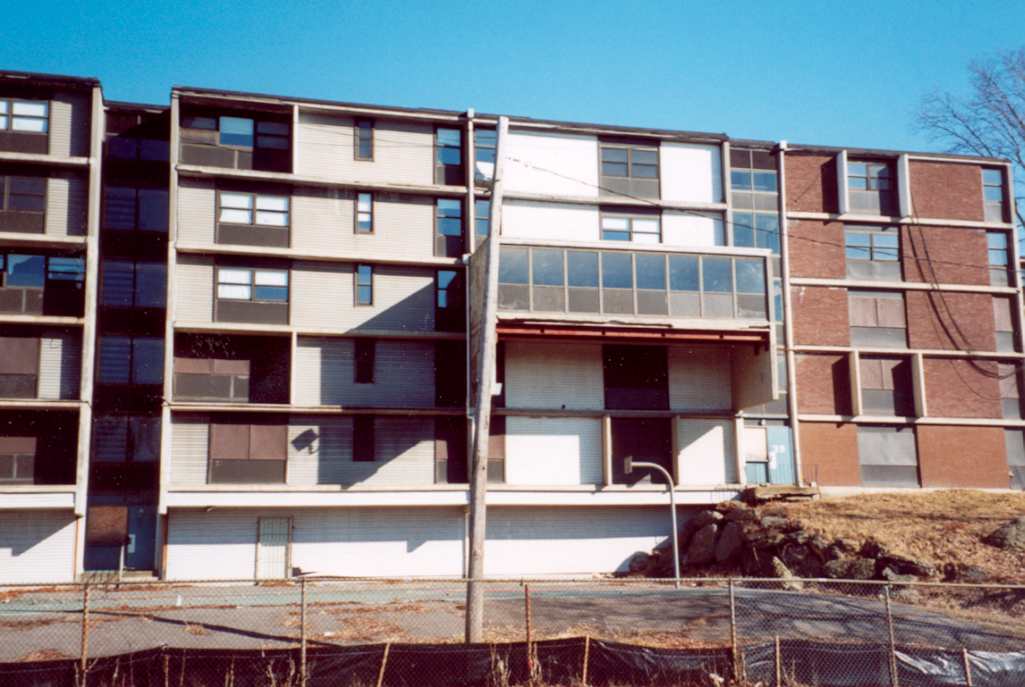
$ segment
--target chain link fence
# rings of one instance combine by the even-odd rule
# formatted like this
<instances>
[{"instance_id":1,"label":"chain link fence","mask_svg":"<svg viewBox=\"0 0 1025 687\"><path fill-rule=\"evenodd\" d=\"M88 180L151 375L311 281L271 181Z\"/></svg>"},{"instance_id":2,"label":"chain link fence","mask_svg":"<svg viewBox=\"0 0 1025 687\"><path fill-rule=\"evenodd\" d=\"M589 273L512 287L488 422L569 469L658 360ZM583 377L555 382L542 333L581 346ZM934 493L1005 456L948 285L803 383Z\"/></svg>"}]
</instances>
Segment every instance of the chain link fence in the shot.
<instances>
[{"instance_id":1,"label":"chain link fence","mask_svg":"<svg viewBox=\"0 0 1025 687\"><path fill-rule=\"evenodd\" d=\"M48 587L0 587L0 687L126 687L145 684L155 687L265 687L452 685L752 685L790 687L921 687L932 686L1008 687L1025 684L1025 587L926 583L886 583L825 580L684 579L678 589L671 580L488 580L485 585L485 643L464 645L465 580L317 579L266 582L181 582L100 584Z\"/></svg>"}]
</instances>

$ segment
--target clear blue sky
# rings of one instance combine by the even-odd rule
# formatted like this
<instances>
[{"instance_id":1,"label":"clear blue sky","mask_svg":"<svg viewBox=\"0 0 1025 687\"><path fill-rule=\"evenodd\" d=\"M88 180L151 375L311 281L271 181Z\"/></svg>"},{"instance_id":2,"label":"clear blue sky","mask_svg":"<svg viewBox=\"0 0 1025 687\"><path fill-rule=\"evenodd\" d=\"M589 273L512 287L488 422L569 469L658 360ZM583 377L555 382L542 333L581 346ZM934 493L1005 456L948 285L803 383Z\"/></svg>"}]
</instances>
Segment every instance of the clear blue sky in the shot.
<instances>
[{"instance_id":1,"label":"clear blue sky","mask_svg":"<svg viewBox=\"0 0 1025 687\"><path fill-rule=\"evenodd\" d=\"M912 126L913 111L922 95L933 88L963 92L967 87L966 66L970 59L1025 45L1025 2L1013 1L711 2L373 2L252 0L149 2L66 1L57 3L11 2L5 12L0 68L94 76L102 79L108 99L166 103L171 85L178 84L406 106L440 107L618 124L726 132L732 136L869 147L935 149Z\"/></svg>"}]
</instances>

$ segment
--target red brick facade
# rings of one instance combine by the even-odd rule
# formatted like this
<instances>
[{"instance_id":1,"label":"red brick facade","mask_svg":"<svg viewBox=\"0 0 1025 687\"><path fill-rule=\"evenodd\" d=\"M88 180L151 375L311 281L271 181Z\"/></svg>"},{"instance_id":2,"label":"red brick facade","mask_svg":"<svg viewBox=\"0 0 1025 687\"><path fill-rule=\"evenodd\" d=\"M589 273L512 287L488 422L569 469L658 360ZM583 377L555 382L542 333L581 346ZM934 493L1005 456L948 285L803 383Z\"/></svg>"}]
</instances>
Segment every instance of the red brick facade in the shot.
<instances>
[{"instance_id":1,"label":"red brick facade","mask_svg":"<svg viewBox=\"0 0 1025 687\"><path fill-rule=\"evenodd\" d=\"M848 357L844 355L812 354L800 354L795 357L795 368L798 390L798 407L800 413L839 415L851 415L851 392Z\"/></svg>"},{"instance_id":2,"label":"red brick facade","mask_svg":"<svg viewBox=\"0 0 1025 687\"><path fill-rule=\"evenodd\" d=\"M1000 418L1002 414L999 385L996 377L997 365L990 361L943 358L924 358L924 364L927 412L930 417L965 418Z\"/></svg>"},{"instance_id":3,"label":"red brick facade","mask_svg":"<svg viewBox=\"0 0 1025 687\"><path fill-rule=\"evenodd\" d=\"M815 482L823 486L856 486L861 484L856 426L852 424L840 424L813 422L801 422L800 427L800 442L802 454L802 473L805 482Z\"/></svg>"},{"instance_id":4,"label":"red brick facade","mask_svg":"<svg viewBox=\"0 0 1025 687\"><path fill-rule=\"evenodd\" d=\"M984 293L975 293L908 291L905 295L909 344L912 348L953 350L964 349L983 351L994 351L996 346L992 295Z\"/></svg>"},{"instance_id":5,"label":"red brick facade","mask_svg":"<svg viewBox=\"0 0 1025 687\"><path fill-rule=\"evenodd\" d=\"M917 429L917 439L921 482L923 487L958 487L1009 488L1008 466L1006 461L1003 429L998 427L942 426L921 425Z\"/></svg>"},{"instance_id":6,"label":"red brick facade","mask_svg":"<svg viewBox=\"0 0 1025 687\"><path fill-rule=\"evenodd\" d=\"M830 278L841 279L845 277L844 240L844 229L842 223L816 220L791 220L788 225L790 272L792 277Z\"/></svg>"},{"instance_id":7,"label":"red brick facade","mask_svg":"<svg viewBox=\"0 0 1025 687\"><path fill-rule=\"evenodd\" d=\"M914 216L921 218L954 219L979 221L983 219L984 212L982 194L981 166L971 164L924 161L910 161L910 184Z\"/></svg>"},{"instance_id":8,"label":"red brick facade","mask_svg":"<svg viewBox=\"0 0 1025 687\"><path fill-rule=\"evenodd\" d=\"M798 345L823 345L846 346L849 341L849 327L847 289L838 287L822 287L796 286L791 289L792 316L794 339Z\"/></svg>"},{"instance_id":9,"label":"red brick facade","mask_svg":"<svg viewBox=\"0 0 1025 687\"><path fill-rule=\"evenodd\" d=\"M904 278L908 281L923 282L938 284L964 284L989 285L989 279L986 238L986 231L981 229L922 226L904 226L902 230L901 248Z\"/></svg>"},{"instance_id":10,"label":"red brick facade","mask_svg":"<svg viewBox=\"0 0 1025 687\"><path fill-rule=\"evenodd\" d=\"M837 198L837 168L835 155L828 155L792 152L786 155L786 189L788 209L792 211L838 213Z\"/></svg>"}]
</instances>

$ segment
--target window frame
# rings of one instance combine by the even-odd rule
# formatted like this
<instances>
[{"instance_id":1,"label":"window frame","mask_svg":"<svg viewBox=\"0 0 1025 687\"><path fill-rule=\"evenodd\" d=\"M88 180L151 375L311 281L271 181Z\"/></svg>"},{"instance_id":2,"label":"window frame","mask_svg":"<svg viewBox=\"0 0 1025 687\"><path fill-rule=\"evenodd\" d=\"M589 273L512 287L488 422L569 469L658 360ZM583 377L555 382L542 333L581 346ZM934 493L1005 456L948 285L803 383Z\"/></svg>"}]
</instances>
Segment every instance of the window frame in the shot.
<instances>
[{"instance_id":1,"label":"window frame","mask_svg":"<svg viewBox=\"0 0 1025 687\"><path fill-rule=\"evenodd\" d=\"M893 184L894 178L890 162L871 159L852 159L847 162L847 177L846 182L848 191L883 192L891 193L895 190ZM886 171L885 177L886 183L886 188L878 187L878 181L883 176L871 174L872 168L878 168ZM851 179L865 179L865 188L856 188L851 185ZM865 169L865 175L851 173L851 167L855 165L863 165Z\"/></svg>"},{"instance_id":2,"label":"window frame","mask_svg":"<svg viewBox=\"0 0 1025 687\"><path fill-rule=\"evenodd\" d=\"M357 191L354 197L353 208L354 212L353 229L355 235L372 235L376 233L376 229L374 220L376 207L375 206L376 201L374 193L369 191ZM362 230L360 227L360 214L369 214L369 230ZM369 197L370 207L369 211L360 211L360 197L365 196Z\"/></svg>"},{"instance_id":3,"label":"window frame","mask_svg":"<svg viewBox=\"0 0 1025 687\"><path fill-rule=\"evenodd\" d=\"M358 337L353 340L353 384L375 384L376 355L377 341L372 338Z\"/></svg>"},{"instance_id":4,"label":"window frame","mask_svg":"<svg viewBox=\"0 0 1025 687\"><path fill-rule=\"evenodd\" d=\"M1006 177L1004 168L1000 167L984 167L980 167L980 176L982 188L983 211L983 220L988 222L993 220L988 219L988 214L987 210L992 207L999 207L999 220L994 220L1002 223L1007 221L1007 202ZM995 189L999 189L1001 197L999 201L994 201L987 198L987 189ZM1000 178L998 184L987 183L987 172L995 172L999 174Z\"/></svg>"},{"instance_id":5,"label":"window frame","mask_svg":"<svg viewBox=\"0 0 1025 687\"><path fill-rule=\"evenodd\" d=\"M12 97L0 97L0 103L6 104L6 111L0 112L0 116L4 121L0 123L0 132L22 135L48 136L50 131L50 117L52 112L51 99L42 100ZM25 115L15 115L14 110L15 103L26 103L36 105L43 104L46 110L45 116ZM35 120L34 121L42 120L44 124L44 131L34 131L14 128L15 118Z\"/></svg>"},{"instance_id":6,"label":"window frame","mask_svg":"<svg viewBox=\"0 0 1025 687\"><path fill-rule=\"evenodd\" d=\"M354 161L374 161L376 149L375 143L376 133L376 124L374 119L368 118L356 118L353 122ZM367 142L369 149L369 156L363 156L360 151L361 147L361 141L364 131L369 131L369 138Z\"/></svg>"},{"instance_id":7,"label":"window frame","mask_svg":"<svg viewBox=\"0 0 1025 687\"><path fill-rule=\"evenodd\" d=\"M6 174L0 174L0 212L7 213L27 213L38 214L45 218L48 200L49 184L49 176L17 174ZM11 207L11 196L42 197L42 210L28 210ZM41 194L33 193L17 193L13 191L14 180L41 180L43 188Z\"/></svg>"},{"instance_id":8,"label":"window frame","mask_svg":"<svg viewBox=\"0 0 1025 687\"><path fill-rule=\"evenodd\" d=\"M445 200L458 202L459 212L460 231L459 235L460 247L460 255L465 252L467 244L466 239L466 204L463 198L454 198L447 196L439 196L435 198L434 207L434 225L433 229L434 247L434 257L460 257L458 256L450 256L439 253L438 248L440 239L453 238L446 234L440 233L441 220L450 218L441 214L441 201Z\"/></svg>"},{"instance_id":9,"label":"window frame","mask_svg":"<svg viewBox=\"0 0 1025 687\"><path fill-rule=\"evenodd\" d=\"M162 351L166 354L166 345L163 337L158 336L120 334L111 334L98 337L98 346L101 354L97 356L96 377L96 383L113 386L157 386L163 384L164 369L163 362L163 353L161 357L161 362L157 367L160 377L159 381L138 381L136 371L136 341L151 341L160 343ZM113 339L128 339L127 381L110 381L103 378L102 354L105 342Z\"/></svg>"},{"instance_id":10,"label":"window frame","mask_svg":"<svg viewBox=\"0 0 1025 687\"><path fill-rule=\"evenodd\" d=\"M353 270L353 302L355 307L374 307L374 280L375 274L374 265L369 263L356 263ZM369 271L369 284L360 284L360 268L367 267ZM369 288L369 292L370 296L368 302L361 302L360 291L361 288Z\"/></svg>"},{"instance_id":11,"label":"window frame","mask_svg":"<svg viewBox=\"0 0 1025 687\"><path fill-rule=\"evenodd\" d=\"M599 172L599 177L607 177L619 179L636 179L660 182L661 166L660 145L657 143L653 144L643 143L629 143L599 140L598 152ZM627 164L627 175L620 175L606 174L604 168L604 153L605 149L618 149L627 151L627 160L623 162L614 162L609 164ZM635 164L649 166L653 163L635 163L633 159L635 151L650 152L655 153L655 176L640 176L633 174Z\"/></svg>"},{"instance_id":12,"label":"window frame","mask_svg":"<svg viewBox=\"0 0 1025 687\"><path fill-rule=\"evenodd\" d=\"M615 244L626 244L655 245L663 243L663 225L661 212L650 213L641 213L617 210L610 210L600 209L599 216L599 241L604 242L611 242ZM649 232L635 232L634 227L634 220L655 219L658 229L656 234L657 240L650 243L635 241L635 235L639 233L643 235L653 235ZM627 232L630 238L623 240L605 238L605 221L607 219L627 219Z\"/></svg>"},{"instance_id":13,"label":"window frame","mask_svg":"<svg viewBox=\"0 0 1025 687\"><path fill-rule=\"evenodd\" d=\"M215 281L215 301L227 301L276 304L290 304L291 288L290 269L286 268L241 267L229 265L216 265L214 277ZM257 299L256 294L256 276L258 272L271 273L283 273L285 277L285 283L283 287L277 286L272 288L283 288L287 291L284 299ZM221 296L220 289L221 284L236 286L245 286L251 291L248 298L225 297ZM247 271L249 275L249 284L243 284L239 282L222 282L220 277L223 270Z\"/></svg>"},{"instance_id":14,"label":"window frame","mask_svg":"<svg viewBox=\"0 0 1025 687\"><path fill-rule=\"evenodd\" d=\"M0 449L0 456L11 457L11 472L9 477L4 474L0 474L0 485L18 485L35 484L36 472L36 459L39 454L39 441L37 436L31 435L15 436L7 435L2 438L8 440L19 440L30 442L32 446L31 452L25 451L12 451L5 449ZM20 476L19 464L24 465L24 460L18 461L27 457L29 458L28 463L30 474L26 477Z\"/></svg>"},{"instance_id":15,"label":"window frame","mask_svg":"<svg viewBox=\"0 0 1025 687\"><path fill-rule=\"evenodd\" d=\"M169 219L170 199L169 192L163 188L104 184L101 190L102 207L100 224L103 231L138 232L167 235L169 231ZM108 203L107 193L109 189L129 190L133 192L133 226L129 228L111 226L106 223ZM140 198L142 192L154 192L168 194L164 207L166 211L163 217L164 223L160 229L146 228L142 227L140 222L142 205Z\"/></svg>"},{"instance_id":16,"label":"window frame","mask_svg":"<svg viewBox=\"0 0 1025 687\"><path fill-rule=\"evenodd\" d=\"M99 307L121 309L166 309L167 264L163 262L154 260L146 260L138 258L127 258L117 257L101 261L99 282L100 292L97 303ZM128 305L115 304L106 302L106 274L112 264L120 264L125 263L131 265L132 295L132 302ZM140 265L160 266L164 271L163 275L162 304L158 305L140 304L139 277Z\"/></svg>"},{"instance_id":17,"label":"window frame","mask_svg":"<svg viewBox=\"0 0 1025 687\"><path fill-rule=\"evenodd\" d=\"M249 191L237 191L226 189L217 189L216 196L216 221L218 225L225 224L240 226L247 226L276 229L291 230L292 210L292 196L288 194L283 194ZM247 222L241 222L221 219L221 214L224 209L223 199L224 195L248 196L251 201L249 210L251 219ZM286 208L284 212L273 210L263 210L263 212L269 212L277 214L284 214L286 220L285 224L268 224L257 222L258 212L258 202L260 198L284 199L286 203ZM228 207L227 209L240 209L238 208Z\"/></svg>"}]
</instances>

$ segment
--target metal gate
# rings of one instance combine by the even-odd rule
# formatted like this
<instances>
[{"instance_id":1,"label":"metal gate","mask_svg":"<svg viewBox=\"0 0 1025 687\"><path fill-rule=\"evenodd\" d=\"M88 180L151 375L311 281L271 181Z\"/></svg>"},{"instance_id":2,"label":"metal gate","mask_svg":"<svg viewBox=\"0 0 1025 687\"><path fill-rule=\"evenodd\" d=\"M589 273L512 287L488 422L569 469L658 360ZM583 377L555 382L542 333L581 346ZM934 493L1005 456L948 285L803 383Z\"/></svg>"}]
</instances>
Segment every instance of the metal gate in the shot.
<instances>
[{"instance_id":1,"label":"metal gate","mask_svg":"<svg viewBox=\"0 0 1025 687\"><path fill-rule=\"evenodd\" d=\"M280 579L288 576L290 534L291 530L291 518L258 518L258 537L256 557L256 579Z\"/></svg>"}]
</instances>

